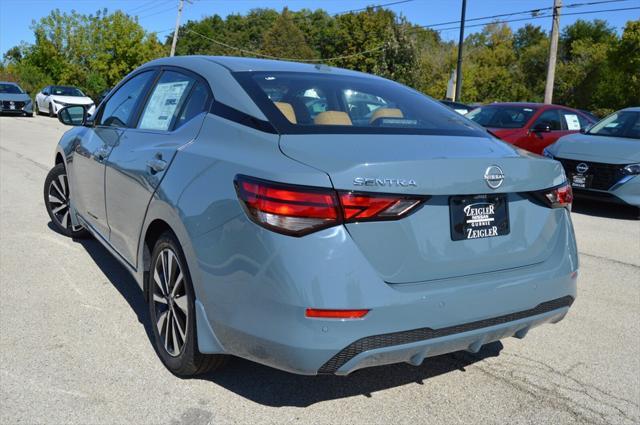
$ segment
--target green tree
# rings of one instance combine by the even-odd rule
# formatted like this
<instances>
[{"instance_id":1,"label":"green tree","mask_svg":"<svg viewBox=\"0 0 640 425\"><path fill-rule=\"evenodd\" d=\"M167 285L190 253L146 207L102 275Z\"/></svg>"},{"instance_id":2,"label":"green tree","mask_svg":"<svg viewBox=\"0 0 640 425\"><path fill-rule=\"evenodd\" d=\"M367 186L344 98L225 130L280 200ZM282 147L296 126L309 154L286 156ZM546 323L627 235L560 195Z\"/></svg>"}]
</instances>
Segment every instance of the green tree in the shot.
<instances>
[{"instance_id":1,"label":"green tree","mask_svg":"<svg viewBox=\"0 0 640 425\"><path fill-rule=\"evenodd\" d=\"M526 24L525 26L517 30L514 36L513 45L517 55L519 56L527 49L534 46L537 46L547 40L547 36L545 32L541 27L530 24Z\"/></svg>"},{"instance_id":2,"label":"green tree","mask_svg":"<svg viewBox=\"0 0 640 425\"><path fill-rule=\"evenodd\" d=\"M467 49L467 57L463 64L463 79L462 86L463 98L467 101L483 102L527 100L528 94L523 82L521 69L518 65L513 43L514 39L511 29L505 24L487 24L480 33L471 35L466 39Z\"/></svg>"},{"instance_id":3,"label":"green tree","mask_svg":"<svg viewBox=\"0 0 640 425\"><path fill-rule=\"evenodd\" d=\"M166 54L165 50L154 34L149 34L131 17L120 11L109 14L105 8L94 15L83 15L76 12L63 13L56 9L47 16L32 24L36 42L30 46L20 46L9 49L4 59L10 63L15 74L28 91L34 92L49 84L68 84L78 86L93 97L106 88L113 86L128 73L143 63Z\"/></svg>"},{"instance_id":4,"label":"green tree","mask_svg":"<svg viewBox=\"0 0 640 425\"><path fill-rule=\"evenodd\" d=\"M300 59L312 59L317 57L317 55L306 42L304 34L295 24L293 18L286 7L275 21L269 30L265 33L262 48L261 50L263 54L279 58Z\"/></svg>"}]
</instances>

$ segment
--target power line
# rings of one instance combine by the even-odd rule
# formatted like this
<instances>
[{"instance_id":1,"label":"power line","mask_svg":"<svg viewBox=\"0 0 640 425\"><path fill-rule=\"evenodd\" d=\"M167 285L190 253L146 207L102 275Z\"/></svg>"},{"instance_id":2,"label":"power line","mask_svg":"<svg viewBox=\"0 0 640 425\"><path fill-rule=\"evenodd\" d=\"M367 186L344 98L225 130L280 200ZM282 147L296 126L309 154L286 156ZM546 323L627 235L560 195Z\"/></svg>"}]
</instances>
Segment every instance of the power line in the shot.
<instances>
[{"instance_id":1,"label":"power line","mask_svg":"<svg viewBox=\"0 0 640 425\"><path fill-rule=\"evenodd\" d=\"M173 11L176 9L173 5L172 7L165 9L149 14L143 16L139 16L138 19L143 19L160 14L165 13L168 11Z\"/></svg>"},{"instance_id":2,"label":"power line","mask_svg":"<svg viewBox=\"0 0 640 425\"><path fill-rule=\"evenodd\" d=\"M465 22L469 22L513 16L523 14L531 14L540 13L544 11L549 11L553 10L553 7L543 7L545 8L540 8L521 11L501 14L487 16L468 19ZM606 3L613 3L629 1L631 0L601 0L597 1L575 3L564 5L563 8L570 8L581 7ZM442 22L441 23L418 26L421 28L431 28L444 25L457 24L461 21L455 19L454 21Z\"/></svg>"},{"instance_id":3,"label":"power line","mask_svg":"<svg viewBox=\"0 0 640 425\"><path fill-rule=\"evenodd\" d=\"M499 20L482 23L478 24L470 25L466 25L467 28L484 26L490 24L497 24L515 22L526 21L547 18L550 16L548 15L539 15L525 18L521 18L509 20ZM577 12L568 13L564 13L563 16L585 15L588 14L610 12L633 10L640 9L640 7L630 7L628 8L604 9L600 10ZM450 30L455 30L461 27L457 26L453 27L438 29L432 29L438 32Z\"/></svg>"},{"instance_id":4,"label":"power line","mask_svg":"<svg viewBox=\"0 0 640 425\"><path fill-rule=\"evenodd\" d=\"M133 9L128 10L127 13L131 13L140 9L143 9L155 3L155 0L151 0L143 3L142 4L132 8Z\"/></svg>"},{"instance_id":5,"label":"power line","mask_svg":"<svg viewBox=\"0 0 640 425\"><path fill-rule=\"evenodd\" d=\"M363 8L347 10L342 12L335 13L334 16L351 13L355 12L364 11L370 9L382 8L383 7L401 4L411 2L415 0L398 0L400 1L396 1L377 5L371 5Z\"/></svg>"},{"instance_id":6,"label":"power line","mask_svg":"<svg viewBox=\"0 0 640 425\"><path fill-rule=\"evenodd\" d=\"M156 3L150 6L146 6L140 9L136 10L133 14L138 15L152 11L157 8L160 7L164 6L173 1L174 0L163 0L165 1L154 2ZM131 11L130 11L126 13L131 13Z\"/></svg>"},{"instance_id":7,"label":"power line","mask_svg":"<svg viewBox=\"0 0 640 425\"><path fill-rule=\"evenodd\" d=\"M305 59L295 58L283 58L248 50L228 44L204 35L189 29L184 29L184 31L195 34L216 44L237 51L250 55L270 59L288 61L292 61L310 63L318 63L331 61L341 59L345 59L364 55L385 49L386 45L384 44L372 49L370 49L352 54L345 55L328 58Z\"/></svg>"}]
</instances>

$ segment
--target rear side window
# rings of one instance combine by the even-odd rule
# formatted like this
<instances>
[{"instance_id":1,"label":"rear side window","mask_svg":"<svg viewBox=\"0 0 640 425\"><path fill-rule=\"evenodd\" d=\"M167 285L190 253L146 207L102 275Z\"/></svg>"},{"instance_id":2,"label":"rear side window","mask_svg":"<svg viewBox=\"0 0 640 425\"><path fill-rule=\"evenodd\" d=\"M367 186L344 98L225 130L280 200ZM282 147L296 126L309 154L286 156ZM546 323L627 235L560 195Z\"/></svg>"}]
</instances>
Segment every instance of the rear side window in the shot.
<instances>
[{"instance_id":1,"label":"rear side window","mask_svg":"<svg viewBox=\"0 0 640 425\"><path fill-rule=\"evenodd\" d=\"M560 112L556 109L551 109L545 111L539 116L534 124L534 128L536 125L543 124L550 126L551 131L555 131L562 130L562 125L560 119Z\"/></svg>"},{"instance_id":2,"label":"rear side window","mask_svg":"<svg viewBox=\"0 0 640 425\"><path fill-rule=\"evenodd\" d=\"M107 101L103 109L99 124L104 126L127 127L138 105L145 88L154 74L154 71L147 71L133 77L118 89Z\"/></svg>"},{"instance_id":3,"label":"rear side window","mask_svg":"<svg viewBox=\"0 0 640 425\"><path fill-rule=\"evenodd\" d=\"M397 83L379 78L350 75L310 72L237 72L234 76L271 122L282 133L310 133L314 134L339 133L390 134L431 134L487 137L486 132L478 126L441 104L416 91Z\"/></svg>"},{"instance_id":4,"label":"rear side window","mask_svg":"<svg viewBox=\"0 0 640 425\"><path fill-rule=\"evenodd\" d=\"M503 128L510 129L523 128L537 110L535 108L513 105L501 105L499 106L487 106L479 107L469 112L466 117L483 126L493 128Z\"/></svg>"},{"instance_id":5,"label":"rear side window","mask_svg":"<svg viewBox=\"0 0 640 425\"><path fill-rule=\"evenodd\" d=\"M178 72L170 71L164 71L162 75L153 88L144 109L139 122L138 128L143 129L168 131L171 128L179 113L192 87L195 83L195 79Z\"/></svg>"},{"instance_id":6,"label":"rear side window","mask_svg":"<svg viewBox=\"0 0 640 425\"><path fill-rule=\"evenodd\" d=\"M202 112L208 110L209 96L209 90L202 82L196 82L195 86L193 87L187 100L179 115L174 128L178 128Z\"/></svg>"}]
</instances>

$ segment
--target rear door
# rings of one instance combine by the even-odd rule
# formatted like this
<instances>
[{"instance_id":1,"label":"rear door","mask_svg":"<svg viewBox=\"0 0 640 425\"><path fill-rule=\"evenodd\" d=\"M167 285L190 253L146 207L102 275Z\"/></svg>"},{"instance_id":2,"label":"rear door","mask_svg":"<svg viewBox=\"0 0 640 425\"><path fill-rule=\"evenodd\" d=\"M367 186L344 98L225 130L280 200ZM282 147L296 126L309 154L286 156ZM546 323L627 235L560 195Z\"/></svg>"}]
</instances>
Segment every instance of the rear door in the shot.
<instances>
[{"instance_id":1,"label":"rear door","mask_svg":"<svg viewBox=\"0 0 640 425\"><path fill-rule=\"evenodd\" d=\"M160 76L150 90L145 102L141 105L134 125L125 131L118 144L113 149L108 159L106 171L106 206L110 231L110 243L131 265L136 266L136 256L139 235L149 202L179 148L196 138L210 104L212 97L208 84L198 76L187 71L172 68L162 69Z\"/></svg>"}]
</instances>

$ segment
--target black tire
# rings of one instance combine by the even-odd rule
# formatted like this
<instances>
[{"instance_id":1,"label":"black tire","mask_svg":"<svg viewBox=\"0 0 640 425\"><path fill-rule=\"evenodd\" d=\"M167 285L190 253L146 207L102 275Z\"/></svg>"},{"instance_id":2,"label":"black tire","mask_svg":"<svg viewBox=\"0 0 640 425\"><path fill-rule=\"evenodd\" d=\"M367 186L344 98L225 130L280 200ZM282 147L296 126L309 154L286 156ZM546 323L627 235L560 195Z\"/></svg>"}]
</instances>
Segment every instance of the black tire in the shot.
<instances>
[{"instance_id":1,"label":"black tire","mask_svg":"<svg viewBox=\"0 0 640 425\"><path fill-rule=\"evenodd\" d=\"M53 118L54 117L55 117L52 105L50 102L49 107L49 117Z\"/></svg>"},{"instance_id":2,"label":"black tire","mask_svg":"<svg viewBox=\"0 0 640 425\"><path fill-rule=\"evenodd\" d=\"M81 226L73 226L71 222L69 204L69 187L64 164L58 164L50 170L45 180L44 189L44 201L47 211L55 229L60 233L66 236L74 238L81 238L88 237L89 233Z\"/></svg>"},{"instance_id":3,"label":"black tire","mask_svg":"<svg viewBox=\"0 0 640 425\"><path fill-rule=\"evenodd\" d=\"M190 276L182 250L174 234L167 231L160 236L155 245L152 253L147 285L148 291L148 301L151 325L153 332L155 349L164 365L175 375L184 377L202 374L218 369L226 363L227 355L207 355L199 352L197 346L197 338L195 318L195 296ZM163 264L172 264L167 268L171 271L165 274ZM182 338L182 329L186 329L184 338ZM186 307L187 315L183 314ZM158 274L156 279L155 273L156 269ZM180 280L180 270L183 274ZM165 280L169 284L164 286ZM170 326L173 332L169 333Z\"/></svg>"}]
</instances>

